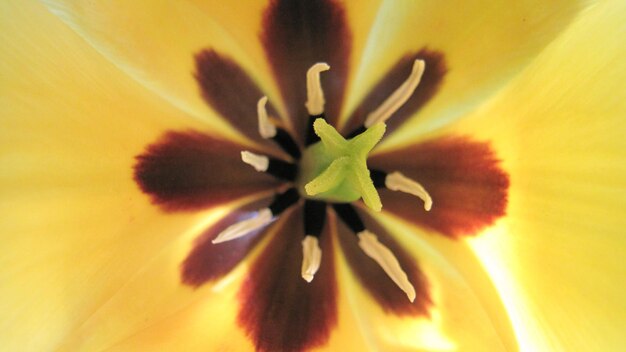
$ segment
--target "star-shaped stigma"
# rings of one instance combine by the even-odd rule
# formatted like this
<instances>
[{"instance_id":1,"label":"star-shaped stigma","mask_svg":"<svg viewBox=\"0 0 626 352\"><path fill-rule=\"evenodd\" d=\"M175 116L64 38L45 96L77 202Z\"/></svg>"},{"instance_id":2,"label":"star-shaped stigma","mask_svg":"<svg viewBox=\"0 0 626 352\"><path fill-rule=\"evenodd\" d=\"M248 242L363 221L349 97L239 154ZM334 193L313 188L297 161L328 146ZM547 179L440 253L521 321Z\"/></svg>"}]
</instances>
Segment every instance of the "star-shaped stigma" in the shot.
<instances>
[{"instance_id":1,"label":"star-shaped stigma","mask_svg":"<svg viewBox=\"0 0 626 352\"><path fill-rule=\"evenodd\" d=\"M366 162L369 153L384 135L385 129L384 123L378 123L352 139L345 139L330 125L324 119L318 118L313 125L315 132L320 138L321 142L309 147L305 152L300 168L301 174L299 178L305 180L304 190L308 196L341 202L352 201L362 198L366 205L375 211L380 211L382 207L378 194L370 177L370 173L367 167Z\"/></svg>"}]
</instances>

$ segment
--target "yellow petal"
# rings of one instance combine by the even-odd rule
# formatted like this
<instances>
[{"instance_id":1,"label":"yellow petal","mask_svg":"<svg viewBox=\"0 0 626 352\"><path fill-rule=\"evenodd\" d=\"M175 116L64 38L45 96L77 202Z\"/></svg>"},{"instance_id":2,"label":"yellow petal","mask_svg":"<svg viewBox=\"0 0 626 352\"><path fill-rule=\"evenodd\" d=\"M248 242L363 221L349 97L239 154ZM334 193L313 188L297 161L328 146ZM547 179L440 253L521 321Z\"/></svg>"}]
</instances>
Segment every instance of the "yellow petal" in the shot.
<instances>
[{"instance_id":1,"label":"yellow petal","mask_svg":"<svg viewBox=\"0 0 626 352\"><path fill-rule=\"evenodd\" d=\"M61 349L69 351L114 349L134 347L168 349L176 347L180 350L212 350L221 344L230 348L251 348L248 340L237 326L236 318L239 307L236 293L246 270L245 266L239 266L220 280L195 289L181 282L180 265L189 254L190 248L204 230L228 212L224 209L205 217L189 226L186 231L169 232L170 241L152 256L136 267L135 272L120 285L69 334L62 340Z\"/></svg>"},{"instance_id":2,"label":"yellow petal","mask_svg":"<svg viewBox=\"0 0 626 352\"><path fill-rule=\"evenodd\" d=\"M202 351L224 350L231 351L246 351L254 349L250 341L244 334L243 330L238 327L236 319L240 302L237 298L237 291L242 282L243 270L239 270L236 274L232 275L229 283L225 285L217 291L206 291L182 309L177 310L150 324L143 323L143 328L117 341L109 346L116 350L169 350ZM365 351L371 347L367 342L367 336L363 336L360 330L354 328L359 324L354 318L344 294L338 295L338 317L337 328L333 330L329 339L323 347L312 349L328 351L352 350Z\"/></svg>"},{"instance_id":3,"label":"yellow petal","mask_svg":"<svg viewBox=\"0 0 626 352\"><path fill-rule=\"evenodd\" d=\"M202 121L209 122L216 128L226 129L231 134L236 133L227 127L221 119L215 119L210 108L202 98L199 86L194 76L196 70L194 56L204 49L213 49L222 55L233 60L244 69L270 98L271 102L278 102L268 71L265 67L263 57L253 55L255 50L250 50L231 36L227 30L192 4L185 2L164 0L154 1L97 1L83 2L50 0L45 2L49 9L72 28L99 52L128 75L179 109ZM250 36L256 38L257 27L250 23L246 28Z\"/></svg>"},{"instance_id":4,"label":"yellow petal","mask_svg":"<svg viewBox=\"0 0 626 352\"><path fill-rule=\"evenodd\" d=\"M147 324L134 317L133 322L140 328L117 340L111 340L105 345L108 349L124 351L143 351L150 350L173 351L212 351L216 350L235 351L244 351L253 350L253 346L242 330L238 328L236 320L238 307L237 292L237 287L241 280L234 281L218 293L212 292L206 292L201 295L195 295L196 299L192 300L182 307ZM180 294L171 296L167 301L169 305L184 296ZM140 307L136 307L136 313L144 314ZM64 349L68 351L76 350L76 346ZM103 329L94 329L96 333L103 332ZM115 320L118 324L124 315L119 314L120 320ZM98 323L106 323L109 321L104 319ZM118 332L118 327L114 325L113 330ZM118 307L122 310L126 307Z\"/></svg>"},{"instance_id":5,"label":"yellow petal","mask_svg":"<svg viewBox=\"0 0 626 352\"><path fill-rule=\"evenodd\" d=\"M144 350L148 349L198 351L226 349L225 350L245 351L255 349L238 322L242 302L240 288L249 273L248 263L253 263L274 234L270 234L251 255L251 260L246 262L214 285L205 285L195 290L180 284L178 265L187 254L191 243L196 235L193 229L177 239L148 263L122 287L66 340L61 349L69 351L78 350ZM325 342L322 349L331 351L350 348L365 350L365 338L354 328L355 324L344 295L338 295L338 327L332 330L329 341ZM323 264L332 264L331 257L337 253L326 252ZM197 225L196 230L204 228L213 220L209 219L208 223ZM299 277L288 278L283 280L303 280Z\"/></svg>"},{"instance_id":6,"label":"yellow petal","mask_svg":"<svg viewBox=\"0 0 626 352\"><path fill-rule=\"evenodd\" d=\"M624 300L626 267L623 255L626 246L624 210L626 206L626 48L622 39L626 31L626 5L621 0L596 5L587 11L557 40L549 46L525 72L489 104L447 132L473 134L477 138L491 140L511 177L508 216L490 235L477 237L473 245L493 278L513 320L517 335L525 350L620 350L624 344L623 327L626 323L626 304Z\"/></svg>"},{"instance_id":7,"label":"yellow petal","mask_svg":"<svg viewBox=\"0 0 626 352\"><path fill-rule=\"evenodd\" d=\"M345 112L351 112L382 76L402 57L426 48L443 54L447 69L443 84L433 99L411 120L387 139L381 148L403 141L410 141L412 137L430 131L458 118L499 88L518 72L569 23L581 6L578 1L530 1L517 3L485 1L390 1L383 3L378 12L363 52L357 54L361 59L350 88Z\"/></svg>"},{"instance_id":8,"label":"yellow petal","mask_svg":"<svg viewBox=\"0 0 626 352\"><path fill-rule=\"evenodd\" d=\"M184 233L190 225L198 222L198 215L164 216L139 189L132 178L135 155L167 129L203 127L122 73L37 2L20 1L14 3L2 2L0 10L0 77L0 114L3 120L0 135L0 210L1 271L0 308L4 317L0 330L1 347L11 350L54 350L136 274L178 234Z\"/></svg>"},{"instance_id":9,"label":"yellow petal","mask_svg":"<svg viewBox=\"0 0 626 352\"><path fill-rule=\"evenodd\" d=\"M485 272L467 245L461 241L452 241L444 237L421 234L419 230L384 215L378 215L377 218L415 259L428 280L433 304L429 311L430 317L395 316L384 312L376 302L365 293L351 272L347 270L345 260L341 261L340 281L347 286L346 293L355 318L359 321L359 328L368 339L374 349L400 351L453 351L490 351L517 350L517 345L507 315Z\"/></svg>"},{"instance_id":10,"label":"yellow petal","mask_svg":"<svg viewBox=\"0 0 626 352\"><path fill-rule=\"evenodd\" d=\"M218 0L193 0L194 4L227 30L228 34L234 38L240 45L246 48L248 54L256 58L262 58L265 54L261 41L259 40L257 28L262 28L262 15L268 6L268 2L263 0L242 0L225 2ZM362 65L362 53L367 43L371 28L381 5L381 0L363 0L343 2L339 3L341 8L345 9L346 18L351 36L350 44L352 53L349 59L349 79L356 73L356 69ZM265 60L257 60L254 65L261 67L264 71L269 69ZM335 97L327 96L326 101L334 101ZM333 67L324 75L333 75ZM303 80L306 72L302 72ZM274 100L270 98L275 104L277 96ZM321 86L324 88L324 81ZM283 110L283 106L278 106Z\"/></svg>"}]
</instances>

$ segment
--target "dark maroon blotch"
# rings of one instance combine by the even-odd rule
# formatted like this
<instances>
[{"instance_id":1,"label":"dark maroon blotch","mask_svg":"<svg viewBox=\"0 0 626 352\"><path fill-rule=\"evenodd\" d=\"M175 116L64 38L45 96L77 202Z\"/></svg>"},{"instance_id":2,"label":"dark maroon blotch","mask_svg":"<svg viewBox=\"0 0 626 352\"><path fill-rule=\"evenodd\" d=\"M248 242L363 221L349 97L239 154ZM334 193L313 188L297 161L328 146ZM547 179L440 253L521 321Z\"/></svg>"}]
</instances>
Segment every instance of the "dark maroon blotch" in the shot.
<instances>
[{"instance_id":1,"label":"dark maroon blotch","mask_svg":"<svg viewBox=\"0 0 626 352\"><path fill-rule=\"evenodd\" d=\"M252 232L241 238L235 240L217 244L211 242L222 231L229 226L244 220L254 215L253 211L269 205L269 198L255 202L246 204L232 211L225 217L205 230L196 240L191 251L181 265L181 274L183 283L194 287L198 287L206 283L220 278L227 274L241 262L267 233L267 229L260 229Z\"/></svg>"},{"instance_id":2,"label":"dark maroon blotch","mask_svg":"<svg viewBox=\"0 0 626 352\"><path fill-rule=\"evenodd\" d=\"M258 172L241 161L240 153L242 146L195 131L171 131L162 136L156 143L149 145L143 153L137 156L134 168L134 178L142 191L150 196L153 202L166 211L178 211L197 210L223 204L254 193L271 189L279 184L270 176Z\"/></svg>"},{"instance_id":3,"label":"dark maroon blotch","mask_svg":"<svg viewBox=\"0 0 626 352\"><path fill-rule=\"evenodd\" d=\"M411 303L404 292L395 284L378 264L364 253L358 245L358 237L342 222L338 221L338 232L339 242L352 272L361 284L376 301L385 312L400 316L424 316L429 317L429 309L432 305L427 278L418 267L417 260L405 251L393 238L389 232L365 212L358 210L360 215L367 229L377 235L379 242L388 247L394 254L416 290L416 299Z\"/></svg>"},{"instance_id":4,"label":"dark maroon blotch","mask_svg":"<svg viewBox=\"0 0 626 352\"><path fill-rule=\"evenodd\" d=\"M196 71L194 75L200 87L201 95L208 104L226 120L248 137L265 144L272 145L261 138L258 131L257 112L256 107L258 101L264 94L248 74L234 61L218 53L214 50L204 50L195 55ZM276 116L269 103L268 108L270 114Z\"/></svg>"},{"instance_id":5,"label":"dark maroon blotch","mask_svg":"<svg viewBox=\"0 0 626 352\"><path fill-rule=\"evenodd\" d=\"M302 226L302 207L298 206L281 217L278 223L274 225L276 232L267 247L251 266L249 274L240 290L239 297L241 304L238 320L249 336L258 351L302 351L325 344L337 322L337 293L332 243L327 226L320 239L320 246L324 254L322 264L313 281L309 284L300 277L302 257L301 241L304 237Z\"/></svg>"},{"instance_id":6,"label":"dark maroon blotch","mask_svg":"<svg viewBox=\"0 0 626 352\"><path fill-rule=\"evenodd\" d=\"M430 212L424 211L422 201L413 196L383 189L380 191L384 210L399 216L412 223L432 230L451 238L475 234L492 224L506 212L509 178L508 174L500 168L500 162L488 143L474 141L464 137L448 137L417 144L400 150L383 153L369 158L368 165L373 168L382 169L388 172L399 171L423 185L433 199L433 206Z\"/></svg>"},{"instance_id":7,"label":"dark maroon blotch","mask_svg":"<svg viewBox=\"0 0 626 352\"><path fill-rule=\"evenodd\" d=\"M316 62L326 62L331 66L331 70L322 74L322 84L326 99L326 119L333 125L338 117L344 94L348 71L348 65L351 46L351 34L347 25L343 7L333 0L293 1L289 0L272 0L264 15L261 38L265 51L287 107L289 116L297 133L295 138L302 142L305 134L308 113L304 105L306 101L306 72Z\"/></svg>"},{"instance_id":8,"label":"dark maroon blotch","mask_svg":"<svg viewBox=\"0 0 626 352\"><path fill-rule=\"evenodd\" d=\"M373 88L351 115L344 130L348 133L362 125L368 114L380 106L409 76L415 59L421 59L425 61L425 70L418 86L413 94L409 99L387 122L387 135L416 114L422 107L432 99L442 86L446 74L448 70L443 53L433 50L423 48L416 53L408 54L398 60Z\"/></svg>"}]
</instances>

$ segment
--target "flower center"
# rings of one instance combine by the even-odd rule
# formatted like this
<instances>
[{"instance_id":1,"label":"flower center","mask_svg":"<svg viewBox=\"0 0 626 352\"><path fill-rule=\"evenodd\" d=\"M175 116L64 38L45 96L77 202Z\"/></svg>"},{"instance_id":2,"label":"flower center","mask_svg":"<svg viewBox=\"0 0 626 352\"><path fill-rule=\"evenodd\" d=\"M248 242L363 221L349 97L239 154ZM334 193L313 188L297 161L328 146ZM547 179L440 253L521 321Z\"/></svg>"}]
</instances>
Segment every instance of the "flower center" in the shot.
<instances>
[{"instance_id":1,"label":"flower center","mask_svg":"<svg viewBox=\"0 0 626 352\"><path fill-rule=\"evenodd\" d=\"M357 236L359 246L365 254L377 263L397 286L413 301L416 295L415 290L393 253L383 244L379 242L376 235L367 230L357 211L350 203L360 199L372 210L380 212L382 205L376 188L382 187L415 195L423 200L425 210L429 211L433 203L424 187L398 172L389 173L379 170L369 170L366 161L369 153L382 138L386 129L385 121L407 101L417 86L424 70L424 61L416 60L409 78L378 108L367 116L362 126L345 139L335 128L327 123L324 117L324 96L320 81L320 73L329 69L326 63L316 63L307 71L307 100L306 105L309 115L309 130L306 137L306 146L302 151L286 131L274 125L268 117L265 107L267 100L266 96L260 99L257 106L260 135L266 139L272 139L298 163L296 164L246 151L241 152L242 160L260 172L264 172L289 182L293 186L286 191L277 195L269 206L260 210L250 218L230 226L220 233L212 242L219 243L236 239L269 224L285 210L304 198L304 239L302 243L302 278L310 283L320 266L322 255L318 240L323 231L327 204L333 207L336 214Z\"/></svg>"},{"instance_id":2,"label":"flower center","mask_svg":"<svg viewBox=\"0 0 626 352\"><path fill-rule=\"evenodd\" d=\"M314 121L313 127L316 134L322 140L307 147L303 153L299 168L299 173L296 183L300 192L303 197L342 203L356 201L361 197L367 206L376 211L381 211L382 205L366 164L367 155L381 139L385 131L385 123L377 123L362 133L350 139L345 139L330 125L323 118L319 118Z\"/></svg>"}]
</instances>

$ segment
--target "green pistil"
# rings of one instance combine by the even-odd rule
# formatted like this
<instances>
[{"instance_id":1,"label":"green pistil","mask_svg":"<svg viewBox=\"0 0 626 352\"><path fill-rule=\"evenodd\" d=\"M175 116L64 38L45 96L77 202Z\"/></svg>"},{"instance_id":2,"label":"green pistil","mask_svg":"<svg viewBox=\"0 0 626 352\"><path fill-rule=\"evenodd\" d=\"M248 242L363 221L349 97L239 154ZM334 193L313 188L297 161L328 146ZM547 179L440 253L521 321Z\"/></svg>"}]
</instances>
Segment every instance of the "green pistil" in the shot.
<instances>
[{"instance_id":1,"label":"green pistil","mask_svg":"<svg viewBox=\"0 0 626 352\"><path fill-rule=\"evenodd\" d=\"M378 193L370 177L366 162L368 154L381 139L385 133L386 127L384 123L376 123L359 135L346 141L336 130L323 119L319 118L314 123L314 131L320 137L321 141L310 146L304 151L300 165L300 173L298 183L301 193L308 198L313 198L336 202L351 202L362 198L365 204L374 211L381 211L382 205Z\"/></svg>"}]
</instances>

